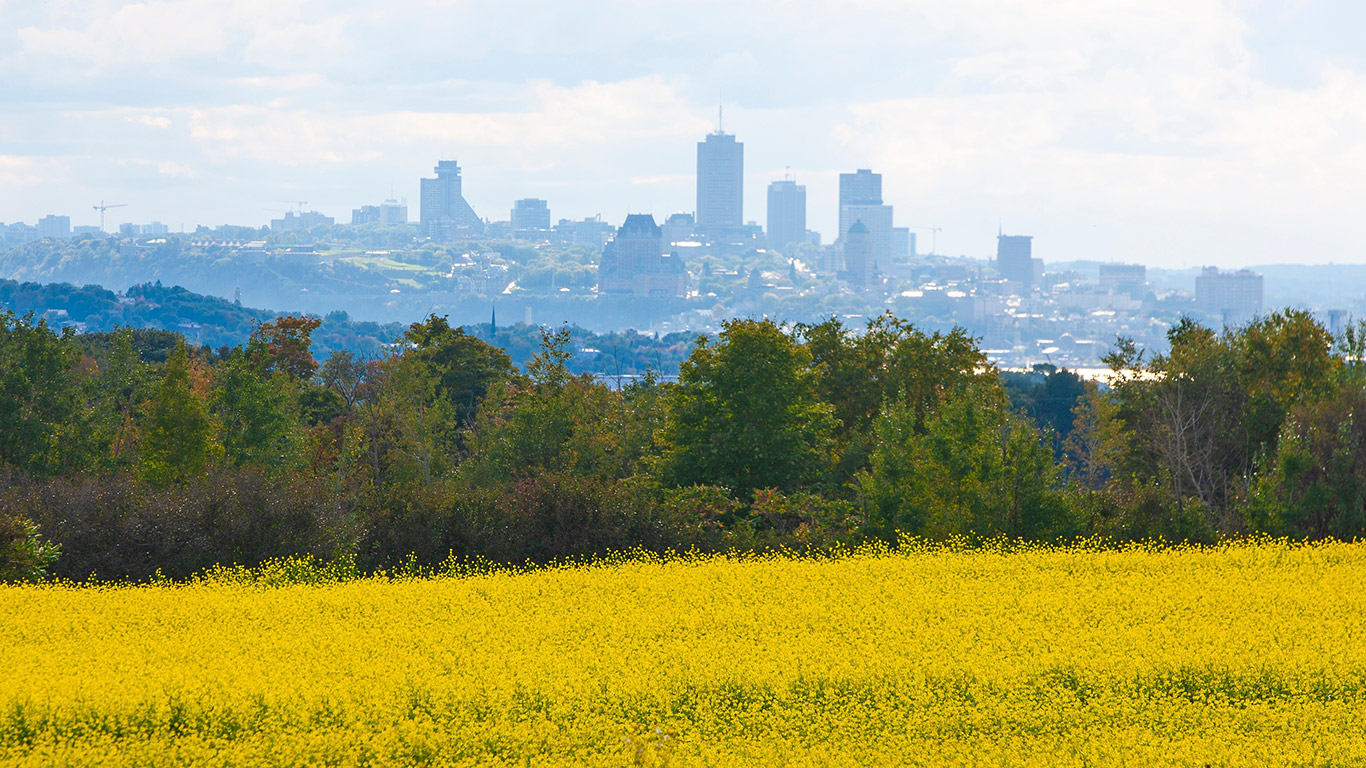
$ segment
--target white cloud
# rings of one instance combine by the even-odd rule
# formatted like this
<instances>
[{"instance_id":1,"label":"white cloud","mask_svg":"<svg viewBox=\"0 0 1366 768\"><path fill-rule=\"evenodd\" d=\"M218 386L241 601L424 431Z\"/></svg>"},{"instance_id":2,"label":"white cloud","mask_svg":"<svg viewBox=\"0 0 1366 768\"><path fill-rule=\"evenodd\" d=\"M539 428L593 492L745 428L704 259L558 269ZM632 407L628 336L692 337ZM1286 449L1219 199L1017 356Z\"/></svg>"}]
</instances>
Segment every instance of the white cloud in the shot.
<instances>
[{"instance_id":1,"label":"white cloud","mask_svg":"<svg viewBox=\"0 0 1366 768\"><path fill-rule=\"evenodd\" d=\"M747 143L747 218L763 218L763 182L790 164L808 185L811 225L830 233L836 172L870 165L884 174L885 193L905 222L945 224L940 247L982 253L1001 218L1048 234L1038 241L1055 255L1077 255L1094 245L1071 230L1081 215L1110 223L1118 257L1136 258L1160 239L1166 260L1276 258L1302 231L1366 256L1350 223L1366 174L1366 79L1350 59L1305 54L1297 82L1268 82L1259 40L1314 40L1280 33L1296 12L1258 13L1244 0L765 0L755 2L614 0L573 3L399 0L379 6L357 0L50 0L40 8L0 4L0 74L17 109L0 129L8 159L0 162L0 196L19 211L36 198L49 207L60 189L44 175L65 162L81 186L117 194L116 156L155 173L129 182L150 199L164 183L160 206L187 206L189 182L213 189L212 203L244 216L259 189L327 188L341 206L370 188L409 184L439 156L459 156L478 208L501 210L515 197L556 192L567 215L650 207L691 208L693 143L713 126L717 90L727 93L727 127ZM1226 255L1208 255L1212 230L1244 222L1261 234ZM181 218L222 219L226 213L185 210Z\"/></svg>"},{"instance_id":2,"label":"white cloud","mask_svg":"<svg viewBox=\"0 0 1366 768\"><path fill-rule=\"evenodd\" d=\"M211 154L250 158L288 165L352 162L376 157L382 148L396 145L463 146L512 149L522 154L533 167L544 167L561 153L646 139L664 142L697 135L708 127L676 93L673 86L660 78L651 77L612 83L590 82L567 88L541 81L523 87L524 111L483 113L405 111L369 114L323 113L301 108L242 105L186 110L191 136L205 145Z\"/></svg>"},{"instance_id":3,"label":"white cloud","mask_svg":"<svg viewBox=\"0 0 1366 768\"><path fill-rule=\"evenodd\" d=\"M41 170L38 163L34 158L18 156L0 155L0 187L18 187L24 185L41 183L45 181L41 175Z\"/></svg>"}]
</instances>

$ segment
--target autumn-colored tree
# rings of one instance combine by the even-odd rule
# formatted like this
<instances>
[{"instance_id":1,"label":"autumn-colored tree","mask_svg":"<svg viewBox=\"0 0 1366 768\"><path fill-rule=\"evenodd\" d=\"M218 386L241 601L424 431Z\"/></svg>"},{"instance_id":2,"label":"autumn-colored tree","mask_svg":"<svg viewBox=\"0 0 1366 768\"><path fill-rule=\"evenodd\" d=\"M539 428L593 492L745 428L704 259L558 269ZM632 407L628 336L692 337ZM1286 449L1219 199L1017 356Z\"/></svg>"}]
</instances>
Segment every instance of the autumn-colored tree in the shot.
<instances>
[{"instance_id":1,"label":"autumn-colored tree","mask_svg":"<svg viewBox=\"0 0 1366 768\"><path fill-rule=\"evenodd\" d=\"M312 332L318 328L321 322L318 318L307 316L281 316L258 327L253 333L248 346L259 368L267 372L280 371L296 379L305 380L313 376L319 365L310 352Z\"/></svg>"}]
</instances>

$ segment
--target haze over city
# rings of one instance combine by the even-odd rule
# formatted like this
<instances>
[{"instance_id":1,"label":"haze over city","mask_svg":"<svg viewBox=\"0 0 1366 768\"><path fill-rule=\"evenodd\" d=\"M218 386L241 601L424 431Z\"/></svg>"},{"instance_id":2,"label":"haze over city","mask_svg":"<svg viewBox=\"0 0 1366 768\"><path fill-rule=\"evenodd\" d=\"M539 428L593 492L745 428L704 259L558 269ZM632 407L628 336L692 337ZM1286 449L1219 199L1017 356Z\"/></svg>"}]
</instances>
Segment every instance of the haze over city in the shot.
<instances>
[{"instance_id":1,"label":"haze over city","mask_svg":"<svg viewBox=\"0 0 1366 768\"><path fill-rule=\"evenodd\" d=\"M340 219L356 206L392 197L418 200L417 180L441 157L461 163L468 203L484 218L501 219L516 198L546 198L558 219L597 215L616 224L635 211L664 217L694 208L695 141L716 128L718 102L725 105L725 128L746 145L744 219L763 222L766 184L789 174L808 189L808 227L834 239L839 173L870 167L884 175L883 196L902 226L936 228L939 253L991 257L998 228L1034 235L1036 258L1128 261L1166 267L1364 260L1366 241L1354 222L1366 180L1366 60L1352 36L1366 21L1362 7L1348 2L882 2L779 4L663 3L276 3L215 0L133 3L8 2L0 3L0 110L0 219L33 221L48 213L71 215L73 225L97 224L100 200L127 203L126 220L166 222L173 231L201 224L264 224L295 200Z\"/></svg>"}]
</instances>

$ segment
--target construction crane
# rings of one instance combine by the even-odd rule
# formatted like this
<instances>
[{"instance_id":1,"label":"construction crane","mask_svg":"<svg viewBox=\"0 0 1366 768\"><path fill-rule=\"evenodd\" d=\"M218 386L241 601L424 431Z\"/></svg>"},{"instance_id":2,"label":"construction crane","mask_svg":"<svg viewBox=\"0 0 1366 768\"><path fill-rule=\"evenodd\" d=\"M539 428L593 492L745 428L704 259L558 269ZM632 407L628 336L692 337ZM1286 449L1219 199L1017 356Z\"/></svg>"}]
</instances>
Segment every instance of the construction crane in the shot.
<instances>
[{"instance_id":1,"label":"construction crane","mask_svg":"<svg viewBox=\"0 0 1366 768\"><path fill-rule=\"evenodd\" d=\"M308 201L297 200L283 200L279 202L286 202L292 205L296 205L298 209L296 213L301 214L303 206L308 204Z\"/></svg>"},{"instance_id":2,"label":"construction crane","mask_svg":"<svg viewBox=\"0 0 1366 768\"><path fill-rule=\"evenodd\" d=\"M930 227L910 227L914 231L927 231L931 232L932 240L930 255L936 255L937 251L936 247L937 241L937 233L943 230L942 228L935 226Z\"/></svg>"},{"instance_id":3,"label":"construction crane","mask_svg":"<svg viewBox=\"0 0 1366 768\"><path fill-rule=\"evenodd\" d=\"M106 205L102 199L100 205L92 206L93 209L99 211L101 215L100 224L101 233L105 231L105 212L107 209L127 206L127 204L112 204Z\"/></svg>"}]
</instances>

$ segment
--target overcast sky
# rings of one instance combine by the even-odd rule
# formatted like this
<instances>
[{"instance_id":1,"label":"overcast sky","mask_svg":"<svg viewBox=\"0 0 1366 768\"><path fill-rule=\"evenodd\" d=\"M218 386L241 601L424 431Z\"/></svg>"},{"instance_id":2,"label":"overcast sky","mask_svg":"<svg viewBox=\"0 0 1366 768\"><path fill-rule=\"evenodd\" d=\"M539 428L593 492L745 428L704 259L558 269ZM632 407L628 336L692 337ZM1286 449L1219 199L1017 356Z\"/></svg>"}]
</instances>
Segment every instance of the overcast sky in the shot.
<instances>
[{"instance_id":1,"label":"overcast sky","mask_svg":"<svg viewBox=\"0 0 1366 768\"><path fill-rule=\"evenodd\" d=\"M460 161L467 198L481 217L504 220L517 197L545 197L556 219L693 210L696 142L715 127L718 93L725 103L725 128L745 143L745 219L764 222L766 184L788 172L808 188L808 224L830 239L836 224L837 173L867 166L881 173L898 226L940 227L939 252L989 257L997 230L1035 236L1035 255L1050 260L1095 258L1177 266L1366 260L1361 210L1366 198L1366 5L1357 0L897 0L710 1L292 0L0 0L0 221L30 221L48 213L70 214L75 225L99 223L94 203L125 203L107 223L162 221L174 228L223 223L262 224L297 200L346 222L353 207L405 196L416 219L418 182L442 158Z\"/></svg>"}]
</instances>

